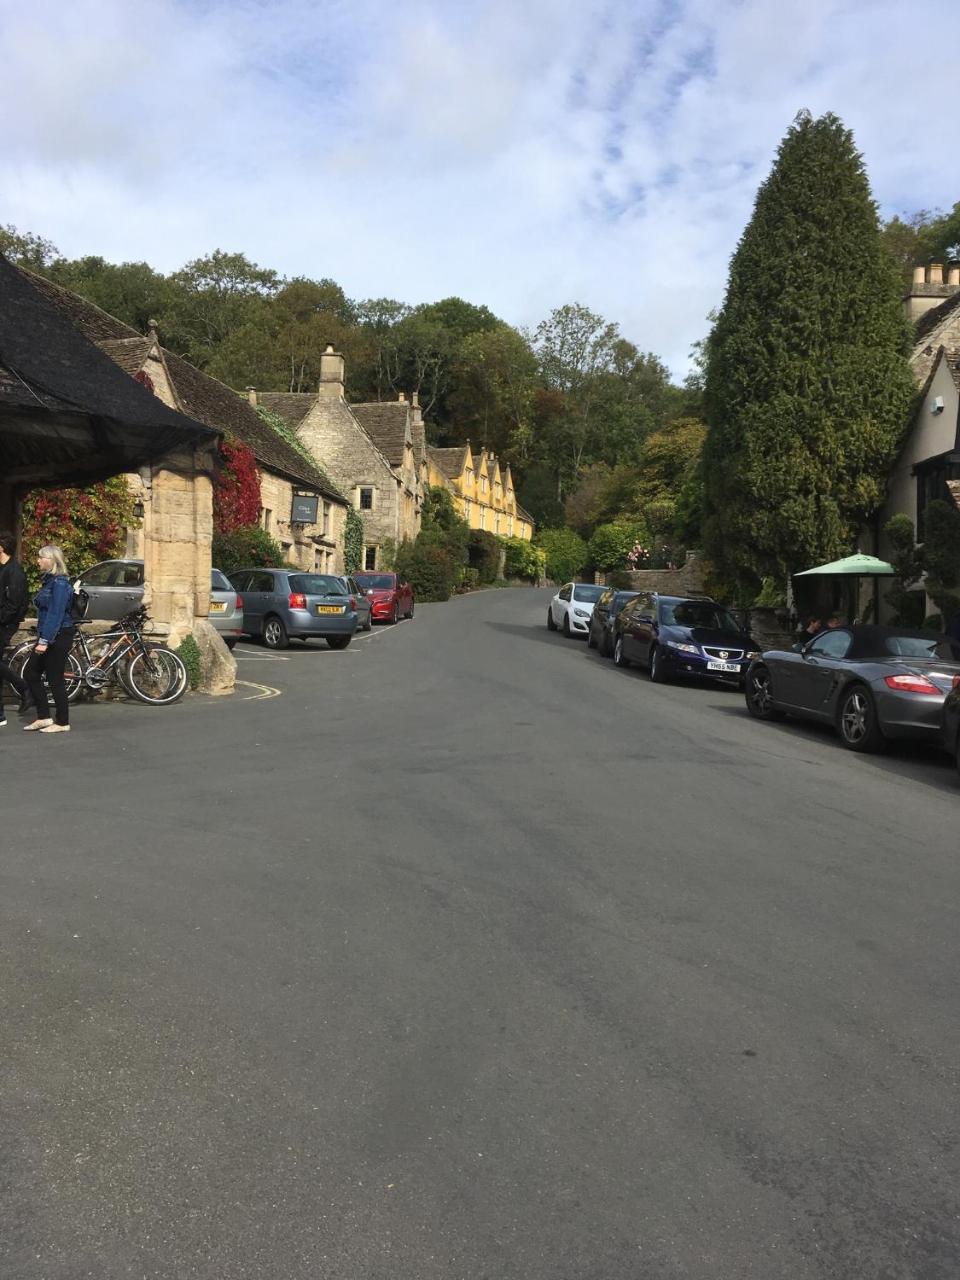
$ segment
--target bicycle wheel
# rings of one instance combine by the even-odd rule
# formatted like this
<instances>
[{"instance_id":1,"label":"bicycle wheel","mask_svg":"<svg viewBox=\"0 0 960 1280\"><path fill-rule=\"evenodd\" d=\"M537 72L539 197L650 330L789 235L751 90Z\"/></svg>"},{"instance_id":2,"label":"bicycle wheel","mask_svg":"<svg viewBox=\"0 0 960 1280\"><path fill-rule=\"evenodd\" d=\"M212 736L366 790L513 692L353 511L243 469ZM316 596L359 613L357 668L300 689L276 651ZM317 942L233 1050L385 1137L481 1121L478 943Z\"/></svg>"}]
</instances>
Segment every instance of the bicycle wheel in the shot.
<instances>
[{"instance_id":1,"label":"bicycle wheel","mask_svg":"<svg viewBox=\"0 0 960 1280\"><path fill-rule=\"evenodd\" d=\"M64 673L64 678L69 703L75 702L84 688L83 667L72 651L67 657ZM8 664L17 676L23 679L23 672L35 646L36 641L29 641L17 647L11 656ZM48 681L44 675L44 685L50 698Z\"/></svg>"},{"instance_id":2,"label":"bicycle wheel","mask_svg":"<svg viewBox=\"0 0 960 1280\"><path fill-rule=\"evenodd\" d=\"M121 678L128 691L140 701L153 705L165 705L175 702L183 695L188 683L187 671L181 659L169 649L153 647L145 653L141 652L133 656L122 670Z\"/></svg>"}]
</instances>

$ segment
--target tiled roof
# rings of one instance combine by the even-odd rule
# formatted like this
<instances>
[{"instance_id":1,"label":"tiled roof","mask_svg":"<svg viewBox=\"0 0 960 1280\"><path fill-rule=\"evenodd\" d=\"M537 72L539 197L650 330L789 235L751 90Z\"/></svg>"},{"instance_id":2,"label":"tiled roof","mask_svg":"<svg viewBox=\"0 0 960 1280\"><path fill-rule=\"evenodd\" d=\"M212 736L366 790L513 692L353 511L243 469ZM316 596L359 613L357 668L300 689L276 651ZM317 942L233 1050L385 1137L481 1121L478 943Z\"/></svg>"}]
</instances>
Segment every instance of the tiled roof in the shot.
<instances>
[{"instance_id":1,"label":"tiled roof","mask_svg":"<svg viewBox=\"0 0 960 1280\"><path fill-rule=\"evenodd\" d=\"M354 404L349 405L350 410L367 434L394 468L403 464L408 426L409 403L400 401L389 401Z\"/></svg>"},{"instance_id":2,"label":"tiled roof","mask_svg":"<svg viewBox=\"0 0 960 1280\"><path fill-rule=\"evenodd\" d=\"M523 519L532 526L534 526L535 522L532 516L523 508L517 503L516 512L517 510L517 515Z\"/></svg>"},{"instance_id":3,"label":"tiled roof","mask_svg":"<svg viewBox=\"0 0 960 1280\"><path fill-rule=\"evenodd\" d=\"M466 446L439 448L428 446L427 453L429 460L450 479L455 479L461 474Z\"/></svg>"},{"instance_id":4,"label":"tiled roof","mask_svg":"<svg viewBox=\"0 0 960 1280\"><path fill-rule=\"evenodd\" d=\"M298 427L312 407L317 403L317 395L303 392L286 393L257 392L257 400L260 405L281 417L294 429Z\"/></svg>"},{"instance_id":5,"label":"tiled roof","mask_svg":"<svg viewBox=\"0 0 960 1280\"><path fill-rule=\"evenodd\" d=\"M259 416L246 400L224 384L196 369L180 356L164 351L165 361L177 398L185 412L246 444L260 464L302 485L315 489L340 502L346 501L330 480L316 465L308 461Z\"/></svg>"},{"instance_id":6,"label":"tiled roof","mask_svg":"<svg viewBox=\"0 0 960 1280\"><path fill-rule=\"evenodd\" d=\"M165 362L178 406L183 412L217 432L231 435L249 446L259 464L301 485L315 490L339 502L346 500L321 469L304 457L260 418L246 400L224 384L197 369L180 356L162 348ZM73 322L85 336L128 373L137 373L153 344L151 340L84 299L33 273L23 272L33 286Z\"/></svg>"}]
</instances>

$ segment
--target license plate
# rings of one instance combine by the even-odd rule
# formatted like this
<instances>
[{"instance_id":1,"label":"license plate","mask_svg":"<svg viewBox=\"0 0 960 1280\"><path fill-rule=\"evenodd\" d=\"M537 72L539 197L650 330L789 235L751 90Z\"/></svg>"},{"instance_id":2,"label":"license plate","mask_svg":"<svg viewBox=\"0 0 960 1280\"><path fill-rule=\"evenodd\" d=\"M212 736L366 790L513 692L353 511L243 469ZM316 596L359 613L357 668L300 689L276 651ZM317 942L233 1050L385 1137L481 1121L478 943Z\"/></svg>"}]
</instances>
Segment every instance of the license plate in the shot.
<instances>
[{"instance_id":1,"label":"license plate","mask_svg":"<svg viewBox=\"0 0 960 1280\"><path fill-rule=\"evenodd\" d=\"M210 602L209 611L212 614L216 613L217 614L226 612L226 602Z\"/></svg>"},{"instance_id":2,"label":"license plate","mask_svg":"<svg viewBox=\"0 0 960 1280\"><path fill-rule=\"evenodd\" d=\"M317 614L341 614L343 611L343 606L317 605Z\"/></svg>"},{"instance_id":3,"label":"license plate","mask_svg":"<svg viewBox=\"0 0 960 1280\"><path fill-rule=\"evenodd\" d=\"M740 668L739 664L735 663L715 661L708 661L707 666L708 670L729 673L739 674Z\"/></svg>"}]
</instances>

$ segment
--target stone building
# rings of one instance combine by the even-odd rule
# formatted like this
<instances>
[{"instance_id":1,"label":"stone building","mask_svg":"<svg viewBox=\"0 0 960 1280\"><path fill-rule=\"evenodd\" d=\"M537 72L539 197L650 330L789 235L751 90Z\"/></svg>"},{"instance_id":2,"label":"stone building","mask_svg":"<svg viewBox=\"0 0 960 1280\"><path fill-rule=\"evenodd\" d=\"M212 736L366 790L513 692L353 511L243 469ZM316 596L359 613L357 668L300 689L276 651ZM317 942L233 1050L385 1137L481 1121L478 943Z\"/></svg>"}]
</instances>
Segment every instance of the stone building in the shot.
<instances>
[{"instance_id":1,"label":"stone building","mask_svg":"<svg viewBox=\"0 0 960 1280\"><path fill-rule=\"evenodd\" d=\"M414 539L419 531L426 452L423 422L418 404L401 396L398 401L348 405L345 397L343 356L329 346L321 357L321 377L317 395L306 393L276 393L249 391L251 403L261 405L280 416L361 516L364 526L364 569L382 568L387 551L405 539Z\"/></svg>"},{"instance_id":2,"label":"stone building","mask_svg":"<svg viewBox=\"0 0 960 1280\"><path fill-rule=\"evenodd\" d=\"M427 447L428 483L449 489L461 516L474 529L485 530L499 536L521 538L528 541L533 539L534 523L532 518L517 502L509 463L502 468L495 454L484 450L474 453L469 443L462 446L447 448Z\"/></svg>"},{"instance_id":3,"label":"stone building","mask_svg":"<svg viewBox=\"0 0 960 1280\"><path fill-rule=\"evenodd\" d=\"M144 335L80 297L40 277L30 276L32 283L96 346L127 373L148 387L160 400L224 436L249 446L258 465L261 491L261 524L282 546L285 560L303 569L343 573L343 542L347 500L310 456L262 420L246 399L162 346L155 330ZM127 555L145 559L145 579L151 583L147 549L157 512L152 477L143 469L131 478L131 486L144 508L143 527L128 534ZM297 523L292 520L294 495L317 497L317 522ZM207 564L204 592L208 592L211 528L193 539L194 552ZM152 583L155 617L165 616L156 581ZM180 506L188 502L188 488L181 484Z\"/></svg>"}]
</instances>

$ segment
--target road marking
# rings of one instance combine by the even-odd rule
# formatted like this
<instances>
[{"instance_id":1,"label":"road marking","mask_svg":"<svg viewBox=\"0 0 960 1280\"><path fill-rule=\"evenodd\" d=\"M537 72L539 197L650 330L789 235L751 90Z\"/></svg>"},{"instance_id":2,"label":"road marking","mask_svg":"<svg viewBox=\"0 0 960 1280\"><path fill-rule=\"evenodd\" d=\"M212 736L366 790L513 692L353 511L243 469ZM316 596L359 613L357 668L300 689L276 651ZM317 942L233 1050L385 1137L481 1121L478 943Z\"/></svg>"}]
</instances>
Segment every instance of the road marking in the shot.
<instances>
[{"instance_id":1,"label":"road marking","mask_svg":"<svg viewBox=\"0 0 960 1280\"><path fill-rule=\"evenodd\" d=\"M258 691L251 695L240 700L244 701L253 700L264 700L281 696L282 690L266 685L240 680L236 680L235 685L252 689Z\"/></svg>"},{"instance_id":2,"label":"road marking","mask_svg":"<svg viewBox=\"0 0 960 1280\"><path fill-rule=\"evenodd\" d=\"M291 661L289 657L276 655L247 653L239 654L235 652L234 656L237 661L283 662Z\"/></svg>"}]
</instances>

